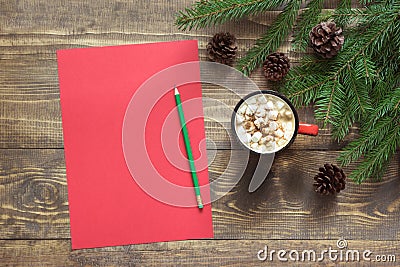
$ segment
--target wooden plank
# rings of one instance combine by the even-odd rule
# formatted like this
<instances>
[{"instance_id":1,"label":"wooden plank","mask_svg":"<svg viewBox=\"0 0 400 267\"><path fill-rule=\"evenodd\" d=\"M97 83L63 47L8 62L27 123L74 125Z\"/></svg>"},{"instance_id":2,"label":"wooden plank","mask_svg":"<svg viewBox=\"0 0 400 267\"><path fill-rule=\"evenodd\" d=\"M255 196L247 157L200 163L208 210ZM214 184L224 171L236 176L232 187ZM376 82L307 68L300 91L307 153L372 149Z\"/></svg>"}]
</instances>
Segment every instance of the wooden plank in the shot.
<instances>
[{"instance_id":1,"label":"wooden plank","mask_svg":"<svg viewBox=\"0 0 400 267\"><path fill-rule=\"evenodd\" d=\"M227 195L214 203L213 212L216 240L176 242L75 251L71 252L69 240L49 240L69 237L68 205L63 150L17 149L0 149L0 239L49 239L45 240L0 240L0 266L88 266L174 266L179 265L202 266L238 266L281 265L274 262L258 262L255 254L266 245L276 249L324 249L335 244L338 237L363 240L348 240L351 248L367 249L387 255L397 252L399 245L399 155L398 153L381 183L365 183L360 186L350 183L347 189L337 197L321 198L311 191L312 176L317 166L335 159L339 152L317 151L306 151L302 149L333 150L343 147L331 141L328 129L318 138L299 137L290 149L280 154L277 158L268 181L256 193L249 195L246 190L254 160L250 159L250 165L239 184ZM173 24L175 12L188 6L196 0L170 1L165 0L145 1L119 0L89 1L71 0L66 3L62 1L23 0L17 1L0 0L0 148L63 148L55 51L62 48L83 47L191 39L199 39L201 61L207 59L204 48L212 34L218 31L231 31L237 35L239 44L239 56L249 49L259 35L267 29L278 12L270 12L263 15L197 31L179 32ZM223 189L247 164L245 151L223 151L209 150L210 159L215 154L210 170L211 180L216 180L224 170L227 174L213 190ZM205 106L208 149L240 148L228 142L229 116L221 117L219 110ZM233 107L238 99L220 89L210 86L204 88L204 95ZM261 88L275 88L273 84L267 83L258 69L251 77ZM302 118L309 122L314 120L310 108L300 111ZM298 239L319 238L331 238L331 240L281 240L288 238ZM297 62L300 56L290 53L292 62ZM330 8L338 1L329 0L325 7ZM371 263L362 262L344 265L363 266ZM286 52L290 49L287 42L279 50ZM357 134L357 128L352 128L349 140ZM225 170L230 158L234 167ZM363 241L365 239L396 240L392 241ZM217 240L242 238L255 240ZM309 265L309 263L294 263L298 265Z\"/></svg>"},{"instance_id":2,"label":"wooden plank","mask_svg":"<svg viewBox=\"0 0 400 267\"><path fill-rule=\"evenodd\" d=\"M213 150L208 153L212 162L209 168L211 181L215 181L212 186L213 195L222 197L213 203L213 220L216 239L333 239L343 236L349 239L400 240L400 167L400 153L396 155L382 181L377 183L367 182L357 185L349 181L345 190L335 197L323 197L314 192L312 186L313 178L319 166L327 162L334 162L339 152L331 151L308 151L286 150L277 156L266 182L253 194L247 192L248 184L257 161L254 157L249 158L244 150ZM0 239L56 239L69 237L69 220L64 159L63 150L20 149L22 150L7 149L0 152ZM242 177L238 184L224 197L221 192L228 192L236 177ZM344 171L350 172L355 166L351 166ZM245 168L249 160L249 168Z\"/></svg>"},{"instance_id":3,"label":"wooden plank","mask_svg":"<svg viewBox=\"0 0 400 267\"><path fill-rule=\"evenodd\" d=\"M2 1L0 17L0 63L2 67L0 73L0 148L63 148L61 117L59 107L59 93L57 75L56 50L65 48L112 45L197 38L199 42L201 60L206 60L205 47L211 35L218 31L232 31L238 36L239 56L244 54L275 17L278 12L267 12L263 15L200 30L181 32L174 25L174 13L190 5L194 1L170 1L160 0L149 3L145 1L132 2L127 0L115 2L111 1L95 1L89 3L73 0L66 5L56 2L43 4L38 1ZM209 148L230 149L238 146L231 147L224 127L229 130L228 115L219 125L212 122L219 110L206 110L205 114L211 122L206 124ZM293 148L326 149L342 147L331 141L329 131L323 131L321 136L315 140L307 138L299 137ZM238 100L231 92L210 86L204 85L204 96L218 100L232 108ZM251 77L261 89L270 88L277 89L273 83L267 83L260 70L256 70ZM307 109L306 121L312 120L311 110ZM280 50L288 51L289 43L285 43ZM297 62L298 55L291 54L291 60ZM328 1L326 7L332 7L334 1ZM349 138L353 138L354 130Z\"/></svg>"},{"instance_id":4,"label":"wooden plank","mask_svg":"<svg viewBox=\"0 0 400 267\"><path fill-rule=\"evenodd\" d=\"M288 150L277 155L269 175L264 183L256 192L249 194L247 188L257 161L250 160L249 166L238 184L231 192L220 199L213 204L213 220L216 233L223 233L222 236L236 239L249 238L327 239L342 236L352 239L400 239L400 219L398 215L400 211L400 183L399 154L394 158L382 181L377 183L368 181L360 185L348 181L345 190L336 196L321 196L313 191L313 177L318 171L318 167L327 162L334 162L339 152L331 151L306 151ZM235 162L226 177L227 183L239 174L246 165L246 158L237 151L232 151L231 160ZM218 156L211 166L210 170L212 178L228 165L229 156ZM345 169L346 174L355 169L353 165Z\"/></svg>"},{"instance_id":5,"label":"wooden plank","mask_svg":"<svg viewBox=\"0 0 400 267\"><path fill-rule=\"evenodd\" d=\"M3 66L0 71L0 148L63 148L63 142L58 82L57 77L57 64L54 50L54 54L5 55L0 60ZM232 147L229 138L231 113L240 97L229 89L203 83L204 108L206 131L208 142L208 148L218 148L222 149L239 148L234 142ZM319 137L314 138L299 136L293 146L294 149L338 149L342 147L357 134L357 127L350 129L350 134L345 142L339 144L331 138L329 129L321 130ZM299 116L301 120L310 123L315 123L312 107L299 109ZM257 79L253 79L261 89L271 88L264 85L265 81L259 72L253 75L260 75ZM251 92L247 88L242 89L241 96ZM216 100L219 104L215 105Z\"/></svg>"},{"instance_id":6,"label":"wooden plank","mask_svg":"<svg viewBox=\"0 0 400 267\"><path fill-rule=\"evenodd\" d=\"M101 31L116 32L130 32L153 33L155 28L157 32L178 32L174 23L177 12L191 6L197 0L171 1L166 0L144 1L138 1L120 0L117 2L111 0L95 1L87 1L71 0L66 4L60 0L56 0L49 3L44 3L39 0L8 1L1 0L2 13L0 15L0 25L2 25L2 32L8 33L25 32L41 32L44 30L55 34L59 33L64 34L80 34L88 32L97 32ZM259 23L253 23L243 20L239 20L234 24L242 24L247 27L247 31L242 28L243 32L248 34L255 30L253 27ZM276 12L266 12L262 15L264 20L272 21L276 15ZM324 8L334 8L337 4L337 0L330 0L325 3ZM223 27L229 27L229 23L225 23Z\"/></svg>"},{"instance_id":7,"label":"wooden plank","mask_svg":"<svg viewBox=\"0 0 400 267\"><path fill-rule=\"evenodd\" d=\"M67 5L58 0L43 4L38 1L24 1L12 2L3 0L1 5L0 22L0 41L1 53L15 53L19 50L23 50L23 54L35 51L43 54L48 46L58 46L57 49L71 47L111 45L157 41L165 41L198 38L200 47L205 47L210 36L219 31L229 31L235 34L238 38L240 52L247 51L258 37L263 33L274 20L279 12L275 11L269 11L257 16L252 16L237 21L229 22L220 25L199 30L185 31L178 30L175 24L175 16L179 11L191 6L194 0L180 1L173 1L159 0L150 2L122 0L117 2L108 0L87 2L83 3L77 0L69 1ZM333 8L337 3L333 0L325 2L325 8ZM289 43L285 43L280 50L288 51Z\"/></svg>"},{"instance_id":8,"label":"wooden plank","mask_svg":"<svg viewBox=\"0 0 400 267\"><path fill-rule=\"evenodd\" d=\"M398 266L399 254L398 248L400 245L400 241L376 241L348 240L349 249L339 250L336 244L337 240L269 240L193 240L182 242L170 242L92 249L70 251L70 240L43 240L37 241L29 240L0 240L0 254L3 262L7 263L7 266L88 266L117 266L121 267L128 266L239 266L317 266L321 265L330 266ZM265 250L266 245L269 252L276 250L271 262L270 257L264 261L259 260L257 255L260 250ZM279 250L286 251L287 262L282 261L276 256ZM308 252L302 253L306 250L314 251L317 255L308 259ZM321 251L332 249L331 256L333 260L329 259L329 254L325 252L321 258ZM365 249L372 252L368 253L363 257ZM378 262L376 261L385 258L387 262ZM299 255L298 260L290 260L296 258L296 251Z\"/></svg>"},{"instance_id":9,"label":"wooden plank","mask_svg":"<svg viewBox=\"0 0 400 267\"><path fill-rule=\"evenodd\" d=\"M0 228L4 238L44 238L69 237L69 217L67 191L63 150L45 150L39 149L29 150L26 149L22 150L1 150L0 173Z\"/></svg>"}]
</instances>

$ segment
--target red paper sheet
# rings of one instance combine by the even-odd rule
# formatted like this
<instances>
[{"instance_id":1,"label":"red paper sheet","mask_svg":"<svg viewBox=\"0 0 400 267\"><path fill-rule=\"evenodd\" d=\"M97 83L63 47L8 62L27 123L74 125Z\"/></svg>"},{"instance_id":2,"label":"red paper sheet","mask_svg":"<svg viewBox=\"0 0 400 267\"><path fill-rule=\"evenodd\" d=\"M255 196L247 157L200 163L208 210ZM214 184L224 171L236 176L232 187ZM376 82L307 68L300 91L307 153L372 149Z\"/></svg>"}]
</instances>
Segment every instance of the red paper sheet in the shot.
<instances>
[{"instance_id":1,"label":"red paper sheet","mask_svg":"<svg viewBox=\"0 0 400 267\"><path fill-rule=\"evenodd\" d=\"M144 83L157 73L177 64L198 60L198 52L197 41L180 41L176 42L62 50L57 52L63 127L70 213L71 236L73 249L177 240L204 238L213 238L211 205L208 204L201 210L195 206L195 197L182 136L172 88L175 80L182 80L183 76L190 80L199 80L199 69L184 74L168 75L158 82L159 86L148 87L144 90L139 90ZM180 91L195 159L203 199L205 203L210 203L210 197L203 116L201 101L201 87L199 83L180 85ZM155 198L148 186L155 192L161 192L177 197L177 201L187 200L188 208L164 203ZM149 171L147 176L142 174L150 161L154 167L154 171ZM144 154L140 142L144 144L147 150ZM151 105L151 112L143 109ZM141 136L144 128L145 138ZM165 181L170 182L164 188Z\"/></svg>"}]
</instances>

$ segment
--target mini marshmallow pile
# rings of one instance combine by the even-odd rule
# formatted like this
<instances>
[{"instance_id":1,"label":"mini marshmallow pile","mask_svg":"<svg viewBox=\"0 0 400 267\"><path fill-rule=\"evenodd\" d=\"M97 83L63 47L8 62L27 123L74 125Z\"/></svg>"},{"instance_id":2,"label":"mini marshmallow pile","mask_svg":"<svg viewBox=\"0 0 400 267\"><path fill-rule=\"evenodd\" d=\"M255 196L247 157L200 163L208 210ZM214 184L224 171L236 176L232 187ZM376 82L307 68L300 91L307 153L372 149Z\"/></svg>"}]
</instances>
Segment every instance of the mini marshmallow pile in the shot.
<instances>
[{"instance_id":1,"label":"mini marshmallow pile","mask_svg":"<svg viewBox=\"0 0 400 267\"><path fill-rule=\"evenodd\" d=\"M291 109L288 104L276 96L272 95L259 94L246 99L245 102L238 108L236 116L236 132L239 138L246 146L255 151L260 153L275 152L288 144L294 133L294 128L295 120Z\"/></svg>"}]
</instances>

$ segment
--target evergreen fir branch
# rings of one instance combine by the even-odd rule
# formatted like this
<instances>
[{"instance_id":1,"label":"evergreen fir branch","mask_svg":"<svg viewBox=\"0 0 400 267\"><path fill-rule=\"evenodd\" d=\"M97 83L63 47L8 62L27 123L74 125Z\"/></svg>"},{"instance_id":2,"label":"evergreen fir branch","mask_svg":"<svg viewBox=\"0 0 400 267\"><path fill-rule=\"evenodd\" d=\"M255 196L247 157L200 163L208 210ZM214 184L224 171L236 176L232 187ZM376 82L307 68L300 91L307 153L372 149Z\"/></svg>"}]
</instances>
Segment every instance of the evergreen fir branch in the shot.
<instances>
[{"instance_id":1,"label":"evergreen fir branch","mask_svg":"<svg viewBox=\"0 0 400 267\"><path fill-rule=\"evenodd\" d=\"M285 7L283 11L280 13L275 21L263 36L257 40L255 46L249 50L245 57L241 58L238 62L237 67L238 70L243 72L245 75L249 75L254 69L261 65L269 53L276 51L281 44L288 35L292 28L295 21L302 2L301 0L291 0Z\"/></svg>"},{"instance_id":2,"label":"evergreen fir branch","mask_svg":"<svg viewBox=\"0 0 400 267\"><path fill-rule=\"evenodd\" d=\"M384 21L388 19L392 19L396 17L397 17L396 10L397 12L400 7L400 3L398 2L392 4L388 6L386 2L387 1L383 1L378 4L371 5L364 9L356 9L352 10L356 13L355 15L359 20L359 24L364 24L364 26L368 28L372 24L379 23L380 21Z\"/></svg>"},{"instance_id":3,"label":"evergreen fir branch","mask_svg":"<svg viewBox=\"0 0 400 267\"><path fill-rule=\"evenodd\" d=\"M366 54L370 54L374 51L371 50L379 50L381 43L387 42L390 37L391 28L397 19L390 18L389 20L380 25L380 27L376 27L367 34L362 37L358 37L359 40L351 42L345 46L351 50L346 52L351 55L350 59L344 61L342 67L336 72L335 76L339 75L343 70L345 68L356 59L359 55ZM361 45L361 47L356 49L355 45ZM355 54L354 51L358 51Z\"/></svg>"},{"instance_id":4,"label":"evergreen fir branch","mask_svg":"<svg viewBox=\"0 0 400 267\"><path fill-rule=\"evenodd\" d=\"M378 121L382 118L389 115L392 112L397 113L395 112L400 113L399 111L400 99L400 87L397 87L393 89L390 88L388 93L387 94L383 99L379 101L379 105L375 107L369 116L369 119L367 119L367 123L365 124L365 128L369 129L374 127L376 122ZM399 84L396 81L395 85Z\"/></svg>"},{"instance_id":5,"label":"evergreen fir branch","mask_svg":"<svg viewBox=\"0 0 400 267\"><path fill-rule=\"evenodd\" d=\"M391 45L387 45L384 49L383 48L377 56L375 60L377 63L379 67L377 70L377 75L380 77L393 77L393 73L400 73L400 64L399 66L400 58L400 51L396 51L400 46L397 46L397 49L392 43Z\"/></svg>"},{"instance_id":6,"label":"evergreen fir branch","mask_svg":"<svg viewBox=\"0 0 400 267\"><path fill-rule=\"evenodd\" d=\"M363 58L361 57L351 65L347 65L347 69L344 73L343 78L341 78L341 84L343 87L341 91L335 91L336 99L333 100L331 104L334 108L330 113L330 117L325 119L325 124L327 121L333 125L332 130L332 134L335 139L341 140L348 134L349 130L353 123L365 116L372 108L369 96L369 91L371 90L372 84L367 76L374 71L371 62L367 65L364 66ZM365 62L367 64L366 59Z\"/></svg>"},{"instance_id":7,"label":"evergreen fir branch","mask_svg":"<svg viewBox=\"0 0 400 267\"><path fill-rule=\"evenodd\" d=\"M306 105L315 100L317 108L315 112L316 118L323 121L324 125L338 121L341 116L341 111L334 108L336 106L346 106L338 100L349 96L345 94L352 93L357 96L359 104L352 102L352 107L356 109L362 105L361 109L368 109L368 97L366 93L362 93L362 98L357 90L360 83L354 76L349 82L350 77L342 74L352 70L353 64L356 58L352 53L345 53L330 61L325 64L310 64L297 68L297 73L302 72L309 75L307 78L303 77L296 79L294 74L289 72L289 79L286 83L283 91L294 102L301 105ZM342 118L353 122L354 118ZM325 71L332 69L337 69L336 71L330 72ZM337 111L333 114L331 114L332 111ZM350 84L350 89L347 88ZM365 86L360 87L365 89ZM338 137L343 136L339 134Z\"/></svg>"},{"instance_id":8,"label":"evergreen fir branch","mask_svg":"<svg viewBox=\"0 0 400 267\"><path fill-rule=\"evenodd\" d=\"M353 100L350 104L357 119L359 119L369 111L372 107L369 94L371 90L372 92L373 78L375 77L376 69L375 63L362 53L354 62L352 65L348 65L347 68L348 80L344 79L343 78L343 82L346 87L347 97Z\"/></svg>"},{"instance_id":9,"label":"evergreen fir branch","mask_svg":"<svg viewBox=\"0 0 400 267\"><path fill-rule=\"evenodd\" d=\"M372 3L376 1L372 0L359 0L359 3L364 6L367 5L371 4Z\"/></svg>"},{"instance_id":10,"label":"evergreen fir branch","mask_svg":"<svg viewBox=\"0 0 400 267\"><path fill-rule=\"evenodd\" d=\"M364 6L368 6L372 4L379 4L381 3L390 4L394 3L392 2L397 0L359 0L359 3Z\"/></svg>"},{"instance_id":11,"label":"evergreen fir branch","mask_svg":"<svg viewBox=\"0 0 400 267\"><path fill-rule=\"evenodd\" d=\"M371 74L369 69L368 66L368 59L367 61L366 56L363 52L362 55L362 62L363 68L365 71L366 77L368 80L367 82L372 80L370 79L372 74Z\"/></svg>"},{"instance_id":12,"label":"evergreen fir branch","mask_svg":"<svg viewBox=\"0 0 400 267\"><path fill-rule=\"evenodd\" d=\"M357 139L353 141L346 146L341 154L338 159L343 165L348 165L352 162L358 159L368 151L372 148L374 148L385 139L392 129L389 127L392 125L392 121L390 117L385 118L381 118L379 124L374 125L373 129L361 131L361 136Z\"/></svg>"},{"instance_id":13,"label":"evergreen fir branch","mask_svg":"<svg viewBox=\"0 0 400 267\"><path fill-rule=\"evenodd\" d=\"M284 81L283 93L287 95L297 107L314 103L316 107L315 117L326 125L331 123L333 137L341 141L348 133L351 126L357 122L360 126L360 135L347 145L338 159L344 166L361 159L357 168L349 176L359 183L370 177L380 178L400 143L400 0L359 0L363 8L351 8L351 0L340 0L338 8L333 12L326 13L322 12L323 0L308 0L306 8L297 19L302 0L204 0L198 2L178 15L176 23L180 29L199 28L238 19L248 15L253 15L284 4L286 5L275 21L261 38L257 40L255 45L238 63L238 69L247 75L262 63L268 54L277 50L288 35L296 21L293 48L304 51L307 45L309 32L314 25L321 21L333 20L344 29L345 41L343 48L337 56L331 59L323 59L312 55L303 57L300 66L292 67Z\"/></svg>"},{"instance_id":14,"label":"evergreen fir branch","mask_svg":"<svg viewBox=\"0 0 400 267\"><path fill-rule=\"evenodd\" d=\"M350 178L359 183L363 182L366 179L371 177L375 179L381 179L381 176L389 163L391 157L395 154L396 150L400 145L400 122L399 117L395 118L388 117L388 118L383 119L376 124L377 128L381 128L379 124L387 124L387 134L382 138L375 144L374 149L368 149L367 152L368 152L363 160L353 172L349 176ZM376 139L383 134L374 129L364 133L364 135L372 135L372 138ZM386 120L395 120L389 122Z\"/></svg>"},{"instance_id":15,"label":"evergreen fir branch","mask_svg":"<svg viewBox=\"0 0 400 267\"><path fill-rule=\"evenodd\" d=\"M350 20L354 17L352 16L348 16L346 15L344 16L340 14L347 14L352 11L351 4L351 0L340 0L338 7L336 8L334 13L335 15L335 23L339 26L343 28L344 28L344 26L348 25Z\"/></svg>"},{"instance_id":16,"label":"evergreen fir branch","mask_svg":"<svg viewBox=\"0 0 400 267\"><path fill-rule=\"evenodd\" d=\"M380 178L381 173L383 172L391 157L400 145L400 87L392 88L396 85L392 81L392 87L389 87L389 92L382 101L377 104L375 109L370 112L361 127L359 138L351 142L344 150L338 159L343 165L347 165L365 155L365 158L355 171L350 174L351 178L360 183L369 177Z\"/></svg>"},{"instance_id":17,"label":"evergreen fir branch","mask_svg":"<svg viewBox=\"0 0 400 267\"><path fill-rule=\"evenodd\" d=\"M308 104L308 100L318 99L316 103L318 107L315 112L316 118L322 119L325 125L336 121L340 121L340 117L335 118L331 113L332 109L335 105L341 105L341 103L333 103L341 97L333 96L338 93L351 94L352 99L357 101L352 105L355 109L353 114L358 116L353 118L344 118L347 122L352 121L361 115L357 112L359 107L365 110L371 106L368 103L368 90L360 91L357 89L369 89L366 85L371 84L367 82L363 86L356 80L363 80L368 81L371 77L368 78L375 68L371 65L369 72L366 63L372 63L371 60L364 59L360 60L368 51L369 55L373 50L372 46L376 46L376 42L387 42L388 32L392 31L391 27L397 19L389 16L386 21L380 23L380 27L376 27L363 37L353 36L353 38L348 38L342 52L333 60L323 66L327 69L337 69L329 73L323 72L314 72L314 79L305 79L293 80L286 83L283 91L288 94L288 97L298 104ZM358 78L354 76L350 83L343 80L349 78L348 74L351 73L354 65L357 69ZM344 137L344 133L342 129L333 127L334 135L340 140ZM343 83L347 90L338 90L337 84ZM330 91L327 91L327 85L331 85L330 81L334 81L334 86L330 86ZM321 79L317 78L318 76L325 77ZM294 75L289 74L289 79ZM303 71L297 69L298 73ZM320 89L323 85L323 90ZM317 94L316 89L319 89Z\"/></svg>"},{"instance_id":18,"label":"evergreen fir branch","mask_svg":"<svg viewBox=\"0 0 400 267\"><path fill-rule=\"evenodd\" d=\"M309 41L309 33L314 25L319 22L319 16L322 10L323 6L325 0L313 0L308 3L307 8L300 16L299 23L295 28L294 35L293 44L292 46L294 50L305 51L308 45Z\"/></svg>"},{"instance_id":19,"label":"evergreen fir branch","mask_svg":"<svg viewBox=\"0 0 400 267\"><path fill-rule=\"evenodd\" d=\"M318 66L318 64L313 65L308 65L296 66L291 69L286 77L284 86L281 90L293 103L297 107L310 104L316 100L317 94L320 90L321 87L331 80L331 77L326 78L323 74L313 67Z\"/></svg>"},{"instance_id":20,"label":"evergreen fir branch","mask_svg":"<svg viewBox=\"0 0 400 267\"><path fill-rule=\"evenodd\" d=\"M341 20L344 25L346 38L343 49L336 58L328 60L321 60L314 57L305 57L300 66L292 69L288 74L283 92L298 105L307 104L314 100L317 108L315 112L316 118L332 125L332 134L337 139L342 140L354 122L361 122L360 136L350 143L341 154L339 160L345 165L363 158L362 162L349 176L357 182L361 182L370 177L380 178L391 158L400 144L400 101L399 94L400 76L399 72L400 68L400 6L399 2L388 5L386 0L370 6L365 9L350 9L348 6L337 11L332 17L349 17Z\"/></svg>"},{"instance_id":21,"label":"evergreen fir branch","mask_svg":"<svg viewBox=\"0 0 400 267\"><path fill-rule=\"evenodd\" d=\"M376 55L375 60L379 66L378 73L380 77L385 77L392 76L396 73L399 73L400 51L399 49L400 45L400 22L398 19L393 25L390 32L388 32L388 39L384 42L379 51Z\"/></svg>"},{"instance_id":22,"label":"evergreen fir branch","mask_svg":"<svg viewBox=\"0 0 400 267\"><path fill-rule=\"evenodd\" d=\"M334 103L336 108L332 113L332 121L330 122L332 125L332 137L338 140L342 140L348 133L349 129L353 124L355 121L355 119L351 104L350 98L344 98L341 102L338 103Z\"/></svg>"},{"instance_id":23,"label":"evergreen fir branch","mask_svg":"<svg viewBox=\"0 0 400 267\"><path fill-rule=\"evenodd\" d=\"M368 32L367 30L375 27L381 24L386 21L391 20L396 18L398 9L400 8L400 3L395 3L389 7L384 3L375 4L363 9L354 8L350 8L349 3L341 2L341 7L340 5L330 17L339 25L352 33L354 30L357 34ZM346 35L350 33L347 31Z\"/></svg>"},{"instance_id":24,"label":"evergreen fir branch","mask_svg":"<svg viewBox=\"0 0 400 267\"><path fill-rule=\"evenodd\" d=\"M344 94L343 87L337 79L331 80L323 84L319 90L318 94L318 98L315 104L316 106L315 115L316 119L323 121L324 127L326 127L328 123L334 122L334 119L332 119L332 113L340 114L341 112L340 108L342 103L340 100Z\"/></svg>"},{"instance_id":25,"label":"evergreen fir branch","mask_svg":"<svg viewBox=\"0 0 400 267\"><path fill-rule=\"evenodd\" d=\"M390 71L389 73L385 73L383 77L383 75L380 69L378 69L377 72L377 78L374 84L374 87L370 94L372 99L376 100L377 103L379 103L385 98L388 93L388 90L391 90L393 87L394 79L395 79L393 75L395 75ZM385 77L384 79L382 78Z\"/></svg>"},{"instance_id":26,"label":"evergreen fir branch","mask_svg":"<svg viewBox=\"0 0 400 267\"><path fill-rule=\"evenodd\" d=\"M196 29L223 23L229 20L236 20L248 15L254 15L270 9L278 7L283 4L286 0L271 0L267 1L263 0L223 0L225 1L217 0L204 0L196 2L191 8L186 8L185 10L178 13L175 23L180 30L192 29Z\"/></svg>"}]
</instances>

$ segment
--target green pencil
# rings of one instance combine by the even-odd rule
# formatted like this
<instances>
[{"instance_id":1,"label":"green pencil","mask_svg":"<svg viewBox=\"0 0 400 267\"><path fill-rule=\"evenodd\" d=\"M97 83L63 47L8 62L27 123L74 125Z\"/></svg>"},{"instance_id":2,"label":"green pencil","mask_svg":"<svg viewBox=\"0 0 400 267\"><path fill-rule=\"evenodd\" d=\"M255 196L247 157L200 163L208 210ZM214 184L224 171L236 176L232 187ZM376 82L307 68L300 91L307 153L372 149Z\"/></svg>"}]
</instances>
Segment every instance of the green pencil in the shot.
<instances>
[{"instance_id":1,"label":"green pencil","mask_svg":"<svg viewBox=\"0 0 400 267\"><path fill-rule=\"evenodd\" d=\"M203 205L201 196L200 191L197 174L195 166L189 137L183 110L180 95L178 90L176 86L175 88L175 98L178 111L184 139L187 155L190 167L193 183L195 191L198 208L202 209Z\"/></svg>"}]
</instances>

